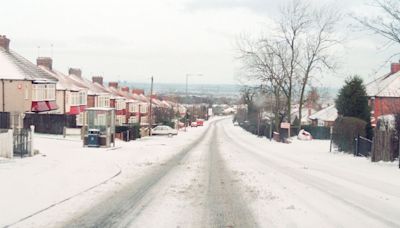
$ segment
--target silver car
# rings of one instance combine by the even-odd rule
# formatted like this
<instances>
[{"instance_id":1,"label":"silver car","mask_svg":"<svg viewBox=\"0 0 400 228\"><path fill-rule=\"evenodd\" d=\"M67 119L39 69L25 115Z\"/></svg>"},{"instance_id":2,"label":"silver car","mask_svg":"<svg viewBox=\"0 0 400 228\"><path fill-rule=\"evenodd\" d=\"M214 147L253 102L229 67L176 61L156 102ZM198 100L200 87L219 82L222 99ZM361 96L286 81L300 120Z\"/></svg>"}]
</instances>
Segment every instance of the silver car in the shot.
<instances>
[{"instance_id":1,"label":"silver car","mask_svg":"<svg viewBox=\"0 0 400 228\"><path fill-rule=\"evenodd\" d=\"M152 129L152 130L151 134L154 135L168 135L173 136L171 135L176 135L178 134L178 130L174 129L169 126L163 125L159 125L161 126L158 126Z\"/></svg>"}]
</instances>

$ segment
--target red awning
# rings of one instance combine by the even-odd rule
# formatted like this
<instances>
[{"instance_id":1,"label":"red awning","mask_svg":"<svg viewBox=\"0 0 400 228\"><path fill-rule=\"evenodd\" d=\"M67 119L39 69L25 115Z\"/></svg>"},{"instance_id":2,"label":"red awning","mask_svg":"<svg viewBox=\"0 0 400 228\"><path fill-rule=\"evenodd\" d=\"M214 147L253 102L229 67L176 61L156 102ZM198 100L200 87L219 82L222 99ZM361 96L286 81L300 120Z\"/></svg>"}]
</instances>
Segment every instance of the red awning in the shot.
<instances>
[{"instance_id":1,"label":"red awning","mask_svg":"<svg viewBox=\"0 0 400 228\"><path fill-rule=\"evenodd\" d=\"M78 106L72 106L71 105L70 110L68 114L74 115L78 115L80 112L80 107Z\"/></svg>"},{"instance_id":2,"label":"red awning","mask_svg":"<svg viewBox=\"0 0 400 228\"><path fill-rule=\"evenodd\" d=\"M57 110L58 108L57 103L56 105L56 101L46 101L46 105L48 106L49 110Z\"/></svg>"},{"instance_id":3,"label":"red awning","mask_svg":"<svg viewBox=\"0 0 400 228\"><path fill-rule=\"evenodd\" d=\"M80 105L80 112L84 112L86 109L86 105Z\"/></svg>"},{"instance_id":4,"label":"red awning","mask_svg":"<svg viewBox=\"0 0 400 228\"><path fill-rule=\"evenodd\" d=\"M32 106L31 108L32 112L41 112L48 111L50 110L45 101L34 101L32 102Z\"/></svg>"}]
</instances>

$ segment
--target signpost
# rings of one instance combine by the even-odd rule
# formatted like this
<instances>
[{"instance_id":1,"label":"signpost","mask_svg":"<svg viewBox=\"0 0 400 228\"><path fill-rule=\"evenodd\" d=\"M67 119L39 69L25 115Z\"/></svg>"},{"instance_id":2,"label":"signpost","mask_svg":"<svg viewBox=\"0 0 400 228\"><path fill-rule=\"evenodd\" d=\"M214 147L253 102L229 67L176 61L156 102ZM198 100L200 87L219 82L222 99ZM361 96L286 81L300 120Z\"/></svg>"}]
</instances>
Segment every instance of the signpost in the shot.
<instances>
[{"instance_id":1,"label":"signpost","mask_svg":"<svg viewBox=\"0 0 400 228\"><path fill-rule=\"evenodd\" d=\"M288 137L289 139L291 135L290 134L290 130L291 126L289 122L282 122L280 126L282 129L288 129Z\"/></svg>"}]
</instances>

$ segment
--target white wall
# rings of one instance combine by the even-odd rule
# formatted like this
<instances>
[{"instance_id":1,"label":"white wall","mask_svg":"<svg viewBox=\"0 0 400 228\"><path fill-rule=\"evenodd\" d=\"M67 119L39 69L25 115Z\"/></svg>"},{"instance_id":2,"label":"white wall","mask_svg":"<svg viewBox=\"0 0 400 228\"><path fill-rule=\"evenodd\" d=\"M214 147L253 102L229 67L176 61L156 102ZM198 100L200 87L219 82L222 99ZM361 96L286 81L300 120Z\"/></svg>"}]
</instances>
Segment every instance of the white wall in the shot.
<instances>
[{"instance_id":1,"label":"white wall","mask_svg":"<svg viewBox=\"0 0 400 228\"><path fill-rule=\"evenodd\" d=\"M0 157L11 158L13 157L13 131L9 129L7 133L0 133Z\"/></svg>"}]
</instances>

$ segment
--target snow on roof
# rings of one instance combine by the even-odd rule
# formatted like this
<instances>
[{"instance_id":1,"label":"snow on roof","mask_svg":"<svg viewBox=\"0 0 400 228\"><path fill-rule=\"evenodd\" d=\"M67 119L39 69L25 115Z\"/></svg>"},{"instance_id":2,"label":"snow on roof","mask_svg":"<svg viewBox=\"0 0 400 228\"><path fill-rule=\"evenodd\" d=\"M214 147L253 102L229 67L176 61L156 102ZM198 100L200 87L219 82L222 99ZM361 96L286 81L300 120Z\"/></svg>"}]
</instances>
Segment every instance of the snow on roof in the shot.
<instances>
[{"instance_id":1,"label":"snow on roof","mask_svg":"<svg viewBox=\"0 0 400 228\"><path fill-rule=\"evenodd\" d=\"M85 89L84 87L80 87L74 84L73 81L68 78L69 77L65 75L60 72L55 70L51 70L44 66L39 66L39 68L51 76L58 80L57 84L56 85L56 90L62 90L79 91Z\"/></svg>"},{"instance_id":2,"label":"snow on roof","mask_svg":"<svg viewBox=\"0 0 400 228\"><path fill-rule=\"evenodd\" d=\"M335 105L332 105L315 113L309 116L309 119L313 120L317 120L317 119L325 121L335 121L338 116L338 113L336 108Z\"/></svg>"},{"instance_id":3,"label":"snow on roof","mask_svg":"<svg viewBox=\"0 0 400 228\"><path fill-rule=\"evenodd\" d=\"M56 83L57 81L56 79L47 74L33 63L11 50L6 50L0 46L0 79L21 80L27 80L36 81L44 83Z\"/></svg>"},{"instance_id":4,"label":"snow on roof","mask_svg":"<svg viewBox=\"0 0 400 228\"><path fill-rule=\"evenodd\" d=\"M367 94L372 97L376 96L381 97L400 97L400 72L396 72L398 73L390 74L390 73L380 77L366 85Z\"/></svg>"}]
</instances>

